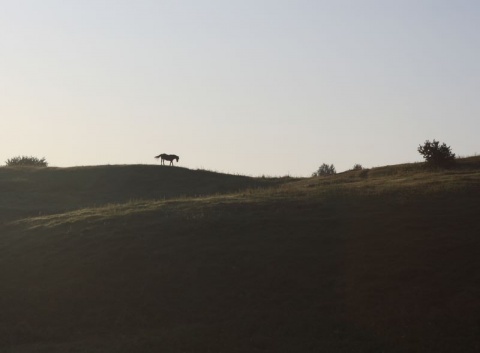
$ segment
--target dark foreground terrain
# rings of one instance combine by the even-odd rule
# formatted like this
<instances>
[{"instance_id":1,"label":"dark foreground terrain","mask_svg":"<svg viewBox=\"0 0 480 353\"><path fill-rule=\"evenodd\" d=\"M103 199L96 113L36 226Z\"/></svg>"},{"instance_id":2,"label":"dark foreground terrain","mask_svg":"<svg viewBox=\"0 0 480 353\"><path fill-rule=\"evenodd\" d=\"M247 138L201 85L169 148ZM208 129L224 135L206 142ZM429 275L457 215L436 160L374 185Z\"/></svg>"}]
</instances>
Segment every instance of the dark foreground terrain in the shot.
<instances>
[{"instance_id":1,"label":"dark foreground terrain","mask_svg":"<svg viewBox=\"0 0 480 353\"><path fill-rule=\"evenodd\" d=\"M421 164L394 166L347 172L332 177L297 180L240 177L171 167L117 166L53 169L0 169L0 352L344 352L480 352L480 159L465 159L452 171L430 171Z\"/></svg>"}]
</instances>

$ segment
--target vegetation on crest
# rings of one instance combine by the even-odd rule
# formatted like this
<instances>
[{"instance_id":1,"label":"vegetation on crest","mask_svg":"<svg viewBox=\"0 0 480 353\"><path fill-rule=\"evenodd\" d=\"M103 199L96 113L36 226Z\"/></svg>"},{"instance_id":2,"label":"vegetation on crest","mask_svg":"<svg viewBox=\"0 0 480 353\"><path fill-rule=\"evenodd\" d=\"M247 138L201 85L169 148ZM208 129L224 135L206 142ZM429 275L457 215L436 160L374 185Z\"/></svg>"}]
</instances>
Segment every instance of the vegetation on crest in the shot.
<instances>
[{"instance_id":1,"label":"vegetation on crest","mask_svg":"<svg viewBox=\"0 0 480 353\"><path fill-rule=\"evenodd\" d=\"M452 164L455 160L455 154L451 152L451 147L444 143L440 145L440 142L434 139L431 143L428 139L423 145L419 145L418 152L423 156L427 163L434 166L440 167L444 167Z\"/></svg>"},{"instance_id":2,"label":"vegetation on crest","mask_svg":"<svg viewBox=\"0 0 480 353\"><path fill-rule=\"evenodd\" d=\"M41 167L47 167L48 165L47 161L46 161L45 157L44 157L40 159L36 157L28 156L17 156L12 158L11 158L6 161L6 166L20 166Z\"/></svg>"},{"instance_id":3,"label":"vegetation on crest","mask_svg":"<svg viewBox=\"0 0 480 353\"><path fill-rule=\"evenodd\" d=\"M325 163L323 163L318 169L317 171L312 174L313 177L320 176L327 176L336 174L336 170L333 164L329 165Z\"/></svg>"},{"instance_id":4,"label":"vegetation on crest","mask_svg":"<svg viewBox=\"0 0 480 353\"><path fill-rule=\"evenodd\" d=\"M354 165L352 169L353 170L362 170L364 169L362 165L357 163L357 164Z\"/></svg>"}]
</instances>

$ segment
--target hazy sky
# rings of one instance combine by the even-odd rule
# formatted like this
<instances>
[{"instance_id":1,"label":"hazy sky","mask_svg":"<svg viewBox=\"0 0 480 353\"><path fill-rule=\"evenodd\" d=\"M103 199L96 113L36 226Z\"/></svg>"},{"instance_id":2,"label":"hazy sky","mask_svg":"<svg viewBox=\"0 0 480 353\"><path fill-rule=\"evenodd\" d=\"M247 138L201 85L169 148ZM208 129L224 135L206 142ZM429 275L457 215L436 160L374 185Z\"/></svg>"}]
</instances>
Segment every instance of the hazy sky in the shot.
<instances>
[{"instance_id":1,"label":"hazy sky","mask_svg":"<svg viewBox=\"0 0 480 353\"><path fill-rule=\"evenodd\" d=\"M323 163L334 164L338 172L349 169L356 163L369 167L423 160L415 149L428 138L448 143L457 155L472 155L480 152L480 0L454 0L314 0L0 0L0 165L8 158L20 155L45 157L50 165L62 167L79 165L156 163L154 156L162 152L179 154L180 166L251 175L277 175L308 176Z\"/></svg>"}]
</instances>

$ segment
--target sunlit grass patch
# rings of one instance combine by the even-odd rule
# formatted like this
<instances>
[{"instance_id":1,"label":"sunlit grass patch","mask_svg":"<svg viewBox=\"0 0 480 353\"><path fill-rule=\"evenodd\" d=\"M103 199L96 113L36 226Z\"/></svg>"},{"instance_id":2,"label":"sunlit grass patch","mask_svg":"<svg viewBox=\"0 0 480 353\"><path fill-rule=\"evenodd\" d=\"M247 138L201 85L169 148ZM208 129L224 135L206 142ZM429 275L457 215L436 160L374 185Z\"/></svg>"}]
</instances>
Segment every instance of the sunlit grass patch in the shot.
<instances>
[{"instance_id":1,"label":"sunlit grass patch","mask_svg":"<svg viewBox=\"0 0 480 353\"><path fill-rule=\"evenodd\" d=\"M246 201L245 193L240 194L235 194L219 195L196 197L180 197L175 199L165 200L134 200L124 203L109 204L96 207L83 208L72 211L61 213L30 217L12 222L12 224L25 225L30 228L43 227L53 227L65 224L87 222L110 221L133 215L142 213L155 212L159 214L186 213L194 209L202 208L206 209L212 206L218 206ZM251 191L258 194L262 192L259 191Z\"/></svg>"}]
</instances>

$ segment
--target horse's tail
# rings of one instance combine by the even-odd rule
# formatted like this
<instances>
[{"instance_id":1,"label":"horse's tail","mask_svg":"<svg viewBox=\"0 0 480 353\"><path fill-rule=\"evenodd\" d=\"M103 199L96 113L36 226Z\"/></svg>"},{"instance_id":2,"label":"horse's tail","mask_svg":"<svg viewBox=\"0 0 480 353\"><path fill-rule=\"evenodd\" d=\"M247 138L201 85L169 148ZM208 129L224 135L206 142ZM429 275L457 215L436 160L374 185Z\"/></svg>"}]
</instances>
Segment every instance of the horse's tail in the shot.
<instances>
[{"instance_id":1,"label":"horse's tail","mask_svg":"<svg viewBox=\"0 0 480 353\"><path fill-rule=\"evenodd\" d=\"M161 155L160 155L153 157L157 159L161 157Z\"/></svg>"}]
</instances>

